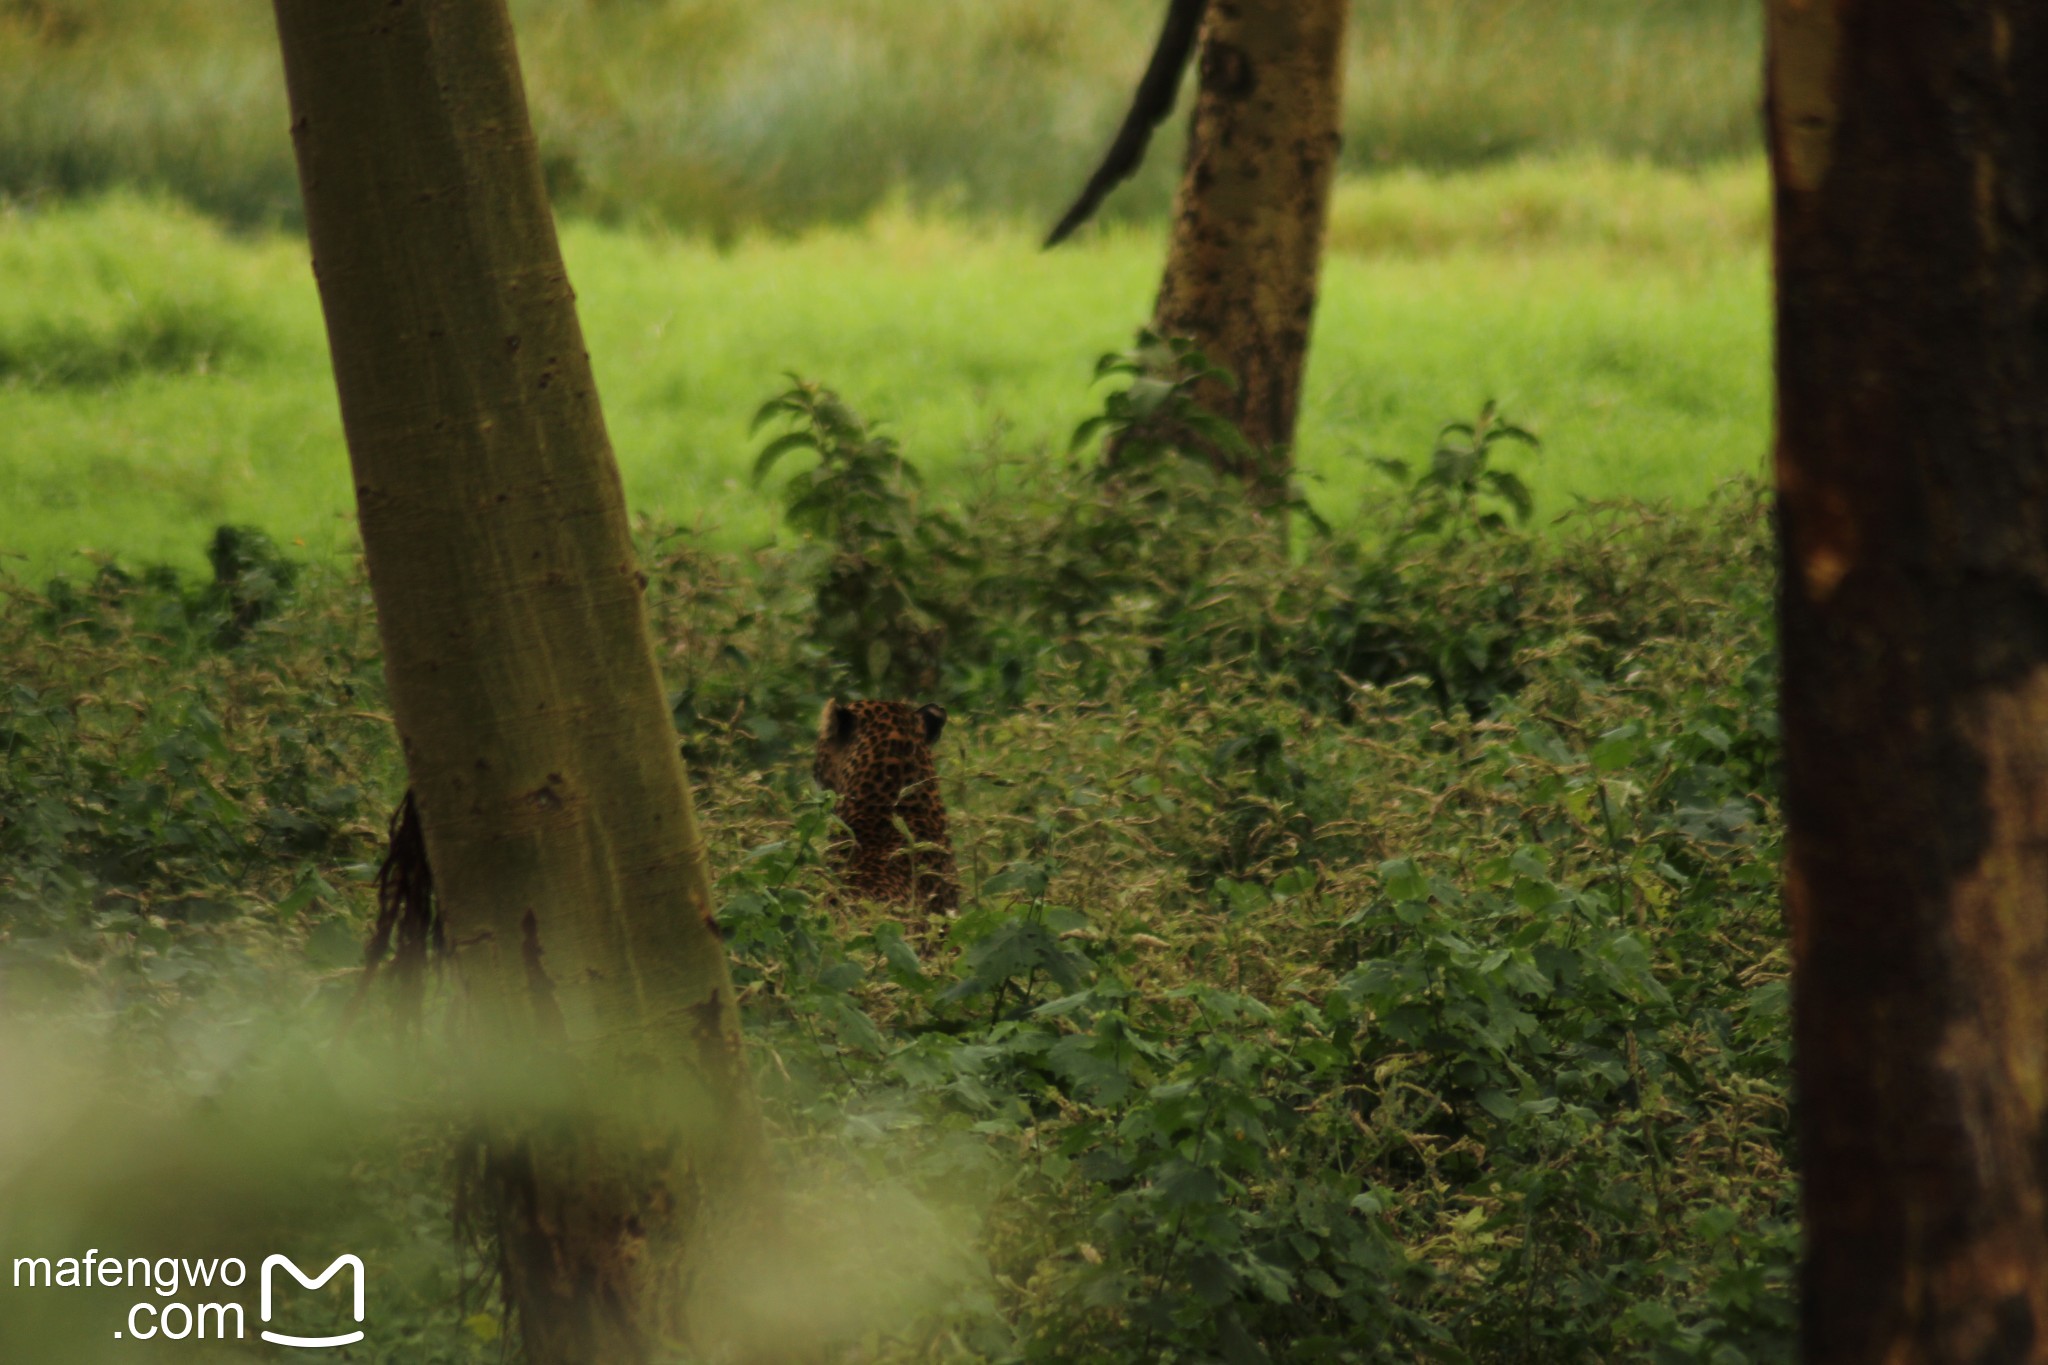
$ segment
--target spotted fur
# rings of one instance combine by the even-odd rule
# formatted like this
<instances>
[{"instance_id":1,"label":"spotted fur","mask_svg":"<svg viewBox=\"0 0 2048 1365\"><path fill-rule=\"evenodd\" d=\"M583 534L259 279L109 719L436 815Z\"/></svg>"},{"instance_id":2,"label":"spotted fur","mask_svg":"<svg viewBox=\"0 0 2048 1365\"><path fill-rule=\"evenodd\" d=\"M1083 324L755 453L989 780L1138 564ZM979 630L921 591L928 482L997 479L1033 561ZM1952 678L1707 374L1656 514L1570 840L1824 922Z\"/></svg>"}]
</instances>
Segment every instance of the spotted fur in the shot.
<instances>
[{"instance_id":1,"label":"spotted fur","mask_svg":"<svg viewBox=\"0 0 2048 1365\"><path fill-rule=\"evenodd\" d=\"M915 903L929 912L952 913L958 902L957 872L932 752L948 718L943 707L895 701L832 701L821 714L814 774L820 785L838 794L837 813L851 833L831 850L846 895L901 905ZM907 849L898 819L915 843L932 847Z\"/></svg>"}]
</instances>

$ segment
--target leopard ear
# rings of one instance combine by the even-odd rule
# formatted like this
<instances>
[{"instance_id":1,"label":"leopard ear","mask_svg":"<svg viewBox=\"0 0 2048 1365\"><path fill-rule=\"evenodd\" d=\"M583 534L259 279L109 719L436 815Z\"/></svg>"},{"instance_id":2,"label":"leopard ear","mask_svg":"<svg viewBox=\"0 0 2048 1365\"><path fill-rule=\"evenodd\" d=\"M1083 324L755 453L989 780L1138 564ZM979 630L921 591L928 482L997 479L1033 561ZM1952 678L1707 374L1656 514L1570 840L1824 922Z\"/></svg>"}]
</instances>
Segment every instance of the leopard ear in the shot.
<instances>
[{"instance_id":1,"label":"leopard ear","mask_svg":"<svg viewBox=\"0 0 2048 1365\"><path fill-rule=\"evenodd\" d=\"M923 722L925 738L928 745L936 744L948 719L948 714L942 706L935 704L927 704L919 709L918 713Z\"/></svg>"},{"instance_id":2,"label":"leopard ear","mask_svg":"<svg viewBox=\"0 0 2048 1365\"><path fill-rule=\"evenodd\" d=\"M858 716L853 710L835 698L827 701L820 716L819 731L819 741L837 744L844 744L851 740L858 726Z\"/></svg>"}]
</instances>

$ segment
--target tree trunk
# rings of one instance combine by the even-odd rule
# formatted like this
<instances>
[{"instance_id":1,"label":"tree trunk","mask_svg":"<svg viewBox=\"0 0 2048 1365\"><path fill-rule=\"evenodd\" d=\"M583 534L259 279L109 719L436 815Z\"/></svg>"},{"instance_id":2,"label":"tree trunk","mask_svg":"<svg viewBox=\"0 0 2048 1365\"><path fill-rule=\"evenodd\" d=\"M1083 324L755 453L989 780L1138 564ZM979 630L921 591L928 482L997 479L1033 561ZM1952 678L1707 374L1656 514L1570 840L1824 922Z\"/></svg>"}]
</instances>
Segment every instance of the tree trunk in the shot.
<instances>
[{"instance_id":1,"label":"tree trunk","mask_svg":"<svg viewBox=\"0 0 2048 1365\"><path fill-rule=\"evenodd\" d=\"M1199 55L1199 91L1154 328L1163 338L1188 337L1239 381L1235 394L1209 384L1202 395L1205 405L1233 420L1257 455L1256 461L1210 450L1218 467L1245 479L1255 501L1271 503L1287 496L1292 444L1340 136L1345 0L1212 0L1204 24Z\"/></svg>"},{"instance_id":2,"label":"tree trunk","mask_svg":"<svg viewBox=\"0 0 2048 1365\"><path fill-rule=\"evenodd\" d=\"M683 1330L680 1309L706 1207L734 1176L750 1115L731 990L715 927L704 853L648 633L622 494L541 178L504 0L275 0L314 264L323 303L392 700L469 1018L499 1067L485 1124L484 1201L496 1217L506 1288L533 1362L642 1362Z\"/></svg>"},{"instance_id":3,"label":"tree trunk","mask_svg":"<svg viewBox=\"0 0 2048 1365\"><path fill-rule=\"evenodd\" d=\"M2037 5L1981 0L1925 5L1856 0L1770 0L1769 119L1777 217L1778 490L1782 537L1783 708L1790 843L1785 894L1794 948L1800 1152L1805 1181L1804 1355L1814 1362L2048 1361L2048 401L2048 13Z\"/></svg>"}]
</instances>

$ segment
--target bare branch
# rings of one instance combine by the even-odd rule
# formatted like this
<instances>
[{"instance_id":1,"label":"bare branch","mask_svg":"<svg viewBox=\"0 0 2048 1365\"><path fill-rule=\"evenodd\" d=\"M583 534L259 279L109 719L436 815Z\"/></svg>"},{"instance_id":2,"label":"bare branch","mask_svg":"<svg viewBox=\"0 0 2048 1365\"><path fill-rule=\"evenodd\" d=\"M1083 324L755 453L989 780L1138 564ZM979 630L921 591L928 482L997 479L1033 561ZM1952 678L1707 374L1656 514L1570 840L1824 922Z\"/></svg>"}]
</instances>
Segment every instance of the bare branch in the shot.
<instances>
[{"instance_id":1,"label":"bare branch","mask_svg":"<svg viewBox=\"0 0 2048 1365\"><path fill-rule=\"evenodd\" d=\"M1046 239L1044 249L1056 246L1084 224L1116 185L1129 178L1141 165L1153 132L1173 108L1181 79L1190 59L1206 8L1206 0L1170 0L1167 16L1147 70L1140 81L1131 108L1103 160L1079 196Z\"/></svg>"}]
</instances>

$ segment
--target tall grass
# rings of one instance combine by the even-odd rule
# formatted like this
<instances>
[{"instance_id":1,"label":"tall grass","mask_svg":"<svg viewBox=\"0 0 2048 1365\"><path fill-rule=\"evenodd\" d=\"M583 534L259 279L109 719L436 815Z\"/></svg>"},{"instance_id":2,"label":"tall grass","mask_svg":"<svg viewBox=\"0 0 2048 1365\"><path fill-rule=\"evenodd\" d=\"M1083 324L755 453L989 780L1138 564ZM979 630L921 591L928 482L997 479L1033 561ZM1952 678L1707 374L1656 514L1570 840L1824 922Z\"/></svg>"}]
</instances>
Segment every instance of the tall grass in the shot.
<instances>
[{"instance_id":1,"label":"tall grass","mask_svg":"<svg viewBox=\"0 0 2048 1365\"><path fill-rule=\"evenodd\" d=\"M1444 168L1538 152L1595 150L1680 163L1711 161L1750 150L1757 144L1762 8L1729 0L1357 0L1347 104L1347 162L1352 169L1408 163Z\"/></svg>"},{"instance_id":2,"label":"tall grass","mask_svg":"<svg viewBox=\"0 0 2048 1365\"><path fill-rule=\"evenodd\" d=\"M891 199L1049 221L1104 147L1148 55L1163 0L512 0L532 104L558 205L609 220L651 219L718 232L860 219ZM1355 172L1408 164L1442 169L1527 154L1599 151L1689 165L1754 150L1759 33L1751 0L1358 0L1349 61L1346 166ZM239 224L292 222L298 210L269 6L260 0L0 0L0 195L74 194L124 184L166 191ZM1138 179L1111 201L1112 216L1154 216L1167 204L1178 161L1178 118Z\"/></svg>"}]
</instances>

